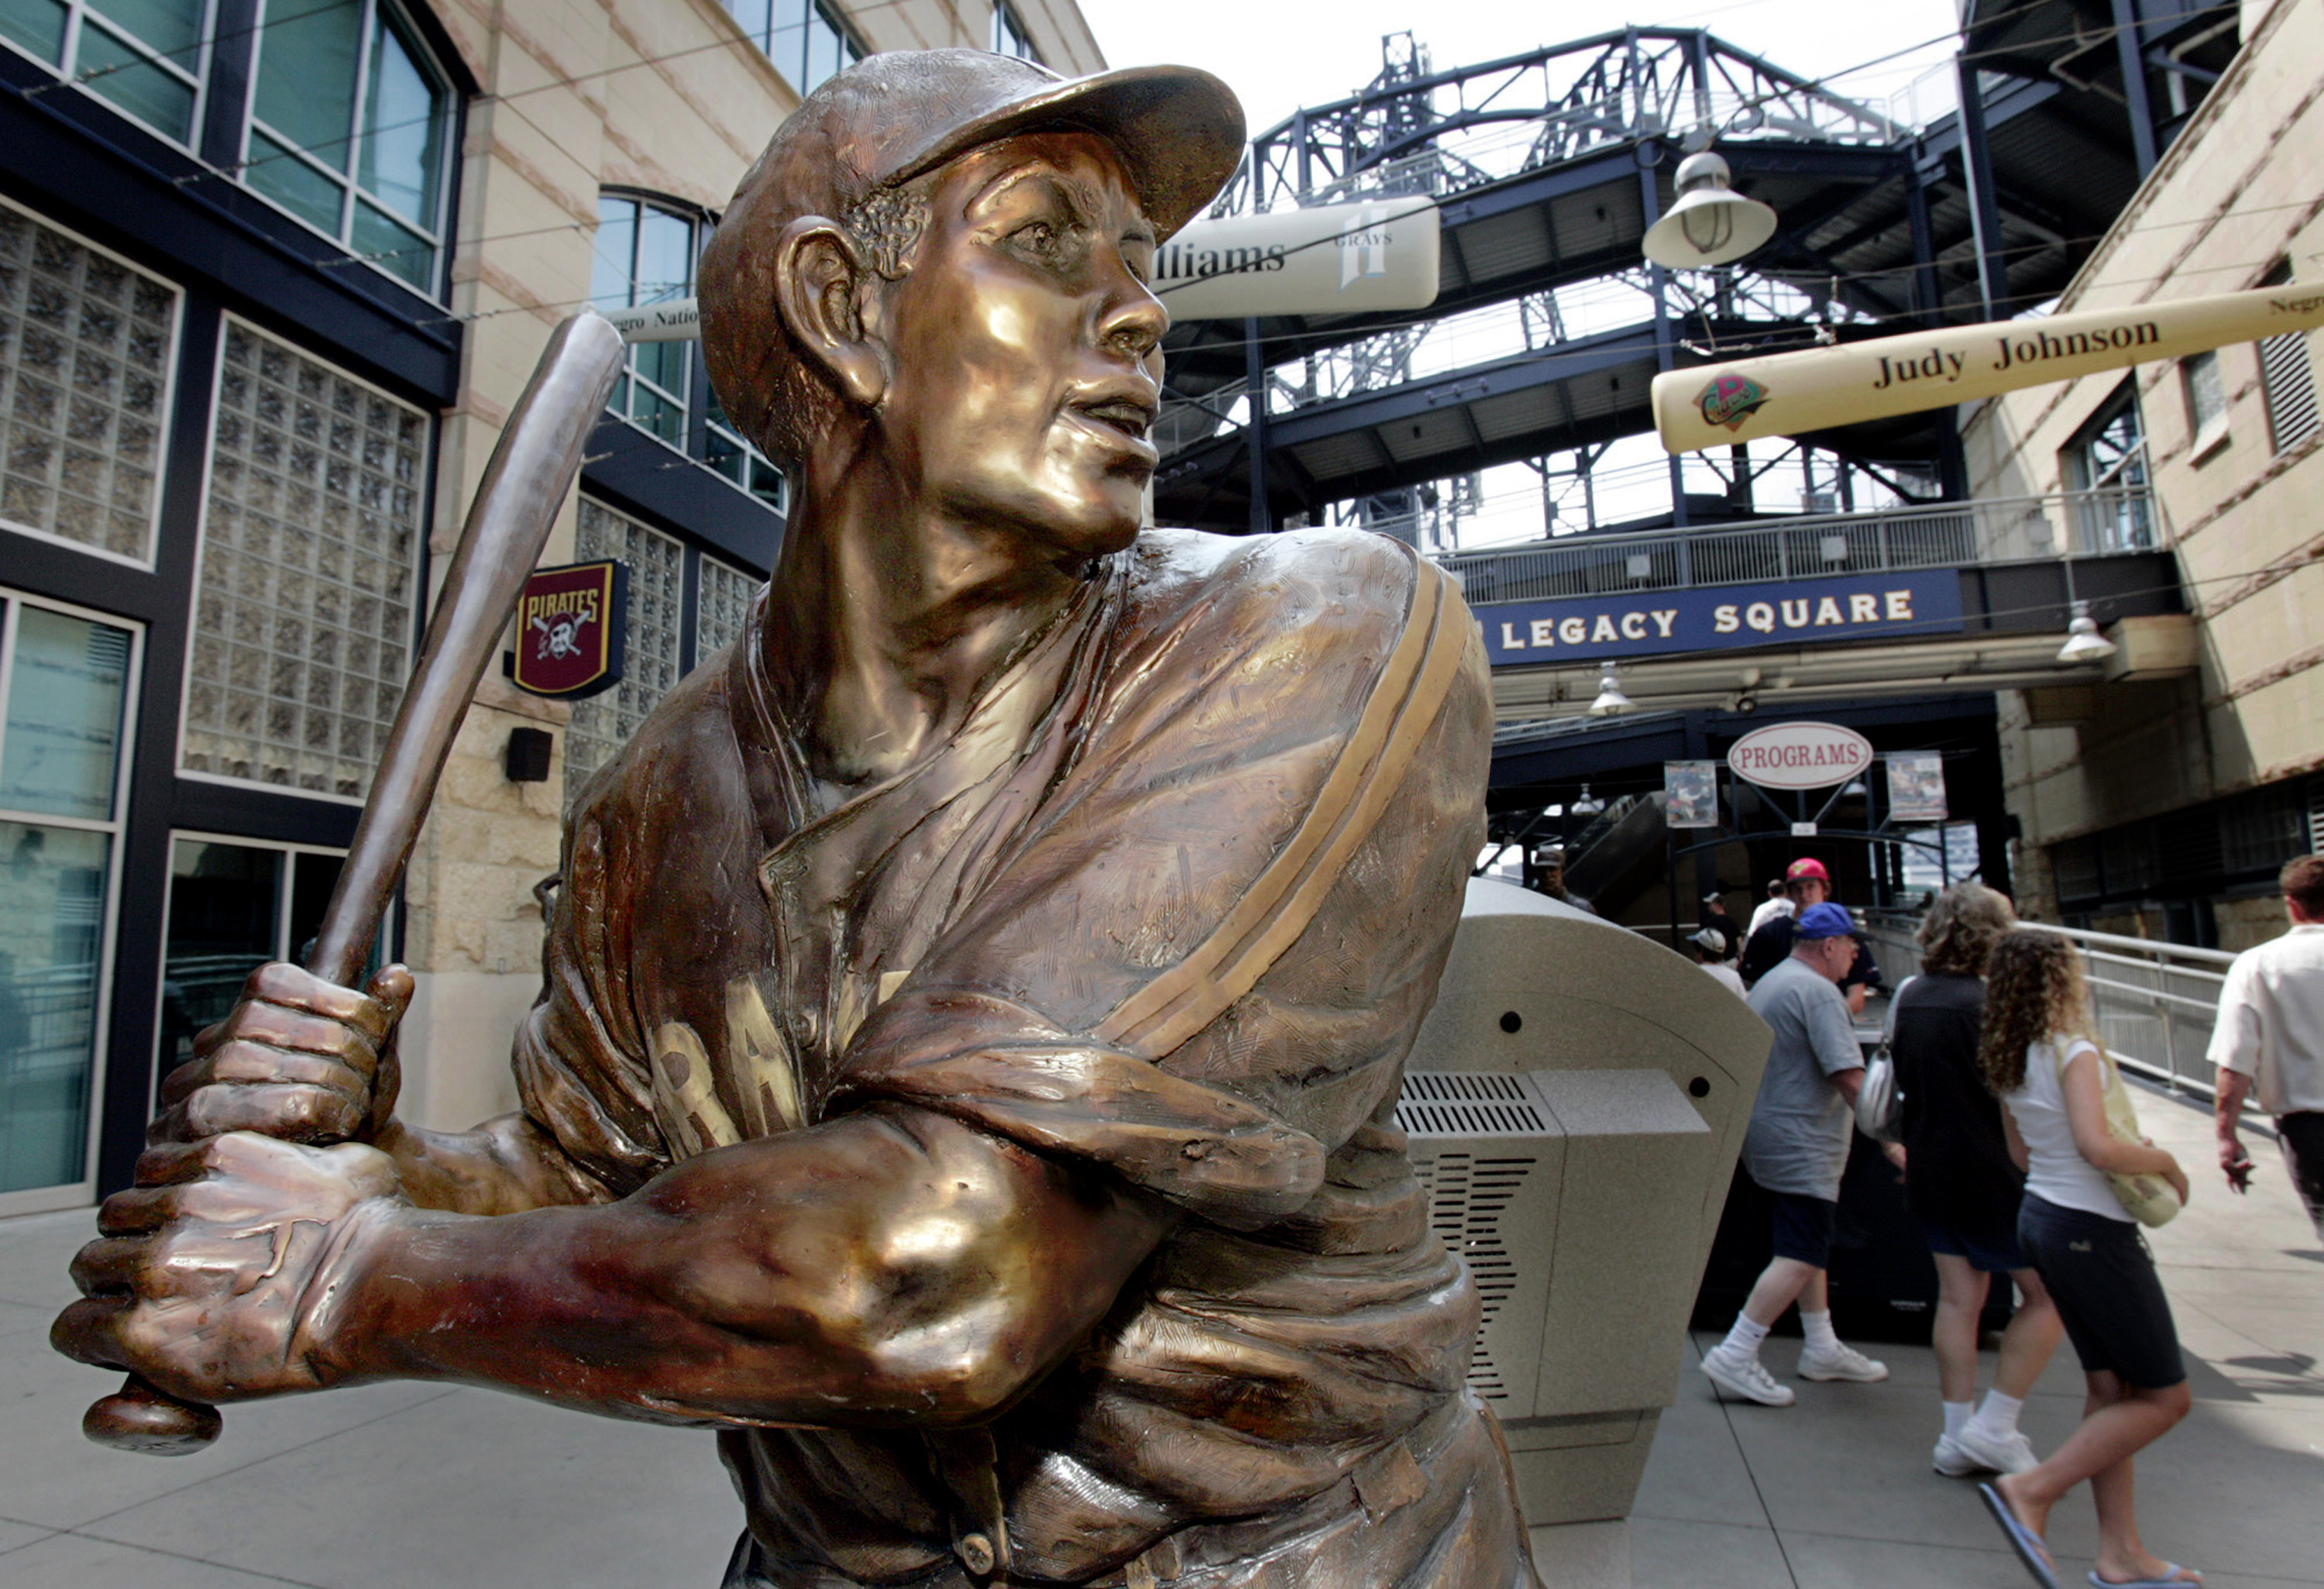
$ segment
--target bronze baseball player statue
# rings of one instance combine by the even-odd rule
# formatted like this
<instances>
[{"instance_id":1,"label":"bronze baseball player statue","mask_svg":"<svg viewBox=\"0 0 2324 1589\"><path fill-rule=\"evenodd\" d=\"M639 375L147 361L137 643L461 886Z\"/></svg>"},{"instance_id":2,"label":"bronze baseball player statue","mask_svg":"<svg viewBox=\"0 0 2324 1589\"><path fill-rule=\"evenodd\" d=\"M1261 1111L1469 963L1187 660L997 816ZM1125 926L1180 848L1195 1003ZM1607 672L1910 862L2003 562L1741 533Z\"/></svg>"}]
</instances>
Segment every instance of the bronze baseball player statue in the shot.
<instances>
[{"instance_id":1,"label":"bronze baseball player statue","mask_svg":"<svg viewBox=\"0 0 2324 1589\"><path fill-rule=\"evenodd\" d=\"M746 1510L729 1586L1085 1584L1219 1589L1521 1589L1534 1581L1496 1428L1462 1384L1479 1309L1469 1275L1432 1233L1391 1113L1406 1050L1434 993L1481 830L1490 709L1477 628L1443 576L1390 540L1338 531L1243 540L1139 529L1167 316L1145 283L1155 246L1207 202L1240 155L1242 116L1222 83L1187 69L1130 69L1066 83L1026 62L965 51L878 55L820 87L743 180L701 268L705 349L726 411L793 469L797 502L776 573L741 641L686 679L577 802L547 942L545 992L515 1039L521 1112L459 1134L399 1122L392 1030L411 982L398 967L358 993L276 965L170 1083L137 1187L107 1201L55 1339L69 1353L212 1403L401 1377L487 1384L607 1415L715 1428Z\"/></svg>"}]
</instances>

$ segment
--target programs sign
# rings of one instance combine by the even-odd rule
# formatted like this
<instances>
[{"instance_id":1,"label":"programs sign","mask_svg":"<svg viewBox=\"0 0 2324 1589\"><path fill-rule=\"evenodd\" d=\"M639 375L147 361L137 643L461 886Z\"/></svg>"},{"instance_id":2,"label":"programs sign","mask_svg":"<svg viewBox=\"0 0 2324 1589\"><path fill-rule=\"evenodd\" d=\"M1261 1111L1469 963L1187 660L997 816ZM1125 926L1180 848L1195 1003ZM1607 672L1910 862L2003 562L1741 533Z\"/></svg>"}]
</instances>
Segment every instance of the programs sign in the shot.
<instances>
[{"instance_id":1,"label":"programs sign","mask_svg":"<svg viewBox=\"0 0 2324 1589\"><path fill-rule=\"evenodd\" d=\"M1728 752L1728 765L1735 775L1760 787L1789 790L1806 790L1831 787L1861 775L1873 762L1875 753L1871 743L1857 731L1839 725L1815 721L1771 724L1744 735Z\"/></svg>"}]
</instances>

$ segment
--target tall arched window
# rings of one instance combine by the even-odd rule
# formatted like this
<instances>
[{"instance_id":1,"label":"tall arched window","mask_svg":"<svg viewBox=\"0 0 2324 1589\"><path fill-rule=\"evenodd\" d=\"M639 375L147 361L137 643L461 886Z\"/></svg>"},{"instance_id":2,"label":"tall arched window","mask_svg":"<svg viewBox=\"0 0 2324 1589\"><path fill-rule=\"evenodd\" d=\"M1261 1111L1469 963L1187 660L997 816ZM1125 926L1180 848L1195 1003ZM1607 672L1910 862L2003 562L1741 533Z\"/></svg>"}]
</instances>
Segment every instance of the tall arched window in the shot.
<instances>
[{"instance_id":1,"label":"tall arched window","mask_svg":"<svg viewBox=\"0 0 2324 1589\"><path fill-rule=\"evenodd\" d=\"M734 428L696 368L694 341L636 344L607 407L667 444L694 457L779 513L783 505L783 479L766 457ZM696 291L695 265L711 231L706 219L669 203L620 192L601 194L592 284L593 307L609 311L689 299Z\"/></svg>"},{"instance_id":2,"label":"tall arched window","mask_svg":"<svg viewBox=\"0 0 2324 1589\"><path fill-rule=\"evenodd\" d=\"M243 175L250 187L413 287L433 293L438 282L443 245L451 100L448 86L392 0L270 0L260 36Z\"/></svg>"},{"instance_id":3,"label":"tall arched window","mask_svg":"<svg viewBox=\"0 0 2324 1589\"><path fill-rule=\"evenodd\" d=\"M698 223L696 217L635 197L612 193L600 195L591 292L593 306L602 310L641 307L690 298L694 294ZM608 404L613 411L681 451L687 448L695 344L689 341L636 344L630 349L628 367Z\"/></svg>"}]
</instances>

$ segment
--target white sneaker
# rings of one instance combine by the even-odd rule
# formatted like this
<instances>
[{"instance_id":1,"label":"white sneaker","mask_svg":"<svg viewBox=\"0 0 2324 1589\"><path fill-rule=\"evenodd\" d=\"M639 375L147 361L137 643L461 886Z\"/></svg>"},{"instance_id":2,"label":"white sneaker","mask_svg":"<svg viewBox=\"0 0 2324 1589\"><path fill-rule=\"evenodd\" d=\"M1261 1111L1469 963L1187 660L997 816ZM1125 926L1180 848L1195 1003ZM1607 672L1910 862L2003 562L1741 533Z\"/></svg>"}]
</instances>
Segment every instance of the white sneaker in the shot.
<instances>
[{"instance_id":1,"label":"white sneaker","mask_svg":"<svg viewBox=\"0 0 2324 1589\"><path fill-rule=\"evenodd\" d=\"M1846 1381L1875 1383L1887 1378L1888 1369L1884 1363L1868 1358L1844 1344L1839 1344L1830 1353L1821 1353L1812 1349L1803 1350L1796 1371L1800 1378L1817 1381Z\"/></svg>"},{"instance_id":2,"label":"white sneaker","mask_svg":"<svg viewBox=\"0 0 2324 1589\"><path fill-rule=\"evenodd\" d=\"M1998 1437L1972 1420L1952 1442L1959 1453L1978 1468L2006 1474L2024 1473L2039 1464L2029 1440L2022 1432L2015 1431Z\"/></svg>"},{"instance_id":3,"label":"white sneaker","mask_svg":"<svg viewBox=\"0 0 2324 1589\"><path fill-rule=\"evenodd\" d=\"M1756 1356L1729 1352L1723 1344L1706 1353L1698 1365L1715 1386L1732 1394L1769 1407L1786 1407L1794 1403L1795 1392L1775 1381Z\"/></svg>"},{"instance_id":4,"label":"white sneaker","mask_svg":"<svg viewBox=\"0 0 2324 1589\"><path fill-rule=\"evenodd\" d=\"M1932 1457L1932 1466L1936 1473L1944 1476L1959 1478L1987 1470L1983 1464L1962 1451L1951 1436L1941 1435L1935 1444Z\"/></svg>"}]
</instances>

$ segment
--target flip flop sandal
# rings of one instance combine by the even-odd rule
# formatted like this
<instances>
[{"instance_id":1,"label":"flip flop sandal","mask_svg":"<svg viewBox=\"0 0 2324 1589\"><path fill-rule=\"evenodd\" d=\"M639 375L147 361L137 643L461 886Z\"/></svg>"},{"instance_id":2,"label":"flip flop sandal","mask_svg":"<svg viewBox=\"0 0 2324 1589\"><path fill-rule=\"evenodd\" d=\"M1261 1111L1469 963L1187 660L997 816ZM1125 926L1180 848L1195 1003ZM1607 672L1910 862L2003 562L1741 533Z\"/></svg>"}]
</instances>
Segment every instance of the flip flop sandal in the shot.
<instances>
[{"instance_id":1,"label":"flip flop sandal","mask_svg":"<svg viewBox=\"0 0 2324 1589\"><path fill-rule=\"evenodd\" d=\"M2174 1563L2166 1563L2165 1574L2160 1577L2128 1580L2111 1580L2104 1578L2093 1568L2087 1574L2089 1582L2098 1589L2197 1589L2202 1581L2199 1576L2191 1577L2181 1575L2190 1571Z\"/></svg>"},{"instance_id":2,"label":"flip flop sandal","mask_svg":"<svg viewBox=\"0 0 2324 1589\"><path fill-rule=\"evenodd\" d=\"M2061 1589L2043 1540L2019 1520L2004 1497L1989 1483L1979 1483L1977 1488L1981 1500L2004 1533L2021 1563L2042 1589ZM2111 1585L2108 1589L2127 1589L2121 1585ZM2188 1589L2183 1581L2181 1589Z\"/></svg>"}]
</instances>

